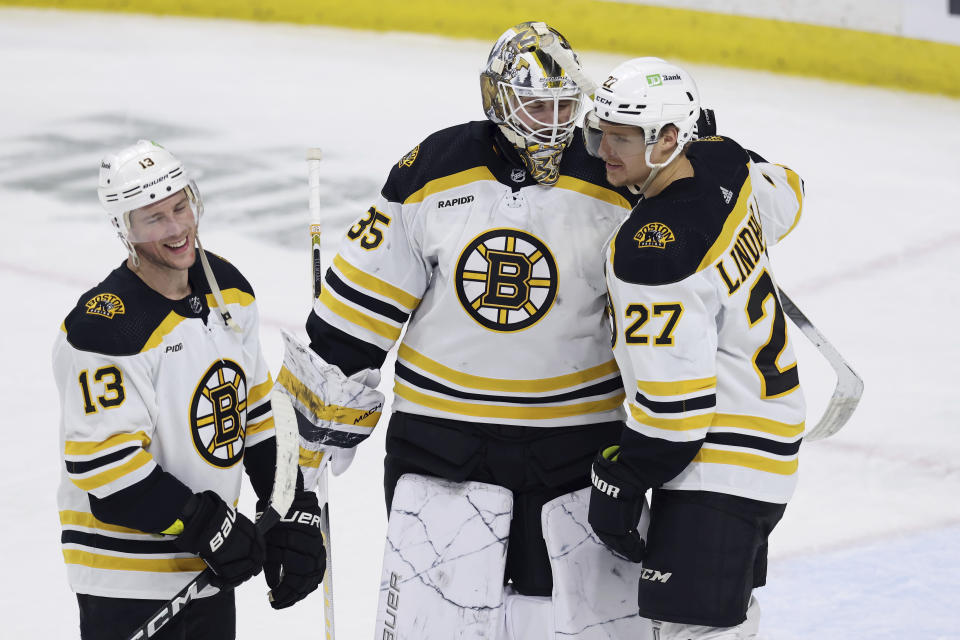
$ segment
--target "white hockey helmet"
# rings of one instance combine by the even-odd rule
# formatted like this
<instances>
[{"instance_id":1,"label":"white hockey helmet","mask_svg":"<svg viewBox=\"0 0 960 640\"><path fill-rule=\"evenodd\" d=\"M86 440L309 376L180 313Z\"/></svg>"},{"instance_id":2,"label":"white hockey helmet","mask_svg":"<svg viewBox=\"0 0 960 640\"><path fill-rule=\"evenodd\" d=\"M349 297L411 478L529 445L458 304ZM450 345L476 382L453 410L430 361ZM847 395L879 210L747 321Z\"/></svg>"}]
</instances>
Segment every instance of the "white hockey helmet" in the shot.
<instances>
[{"instance_id":1,"label":"white hockey helmet","mask_svg":"<svg viewBox=\"0 0 960 640\"><path fill-rule=\"evenodd\" d=\"M592 111L585 120L584 135L588 152L596 156L603 136L597 126L600 119L615 124L639 127L643 132L646 145L645 161L655 172L672 162L682 151L685 145L695 138L697 123L701 112L699 92L693 78L683 69L654 56L630 59L616 67L605 82L596 91ZM678 128L677 146L669 158L662 163L651 163L651 154L663 128L671 124Z\"/></svg>"},{"instance_id":2,"label":"white hockey helmet","mask_svg":"<svg viewBox=\"0 0 960 640\"><path fill-rule=\"evenodd\" d=\"M193 223L197 224L203 211L202 202L195 184L188 176L181 161L163 147L152 141L140 140L135 144L108 155L101 160L98 187L98 196L121 240L130 249L129 243L150 242L160 239L140 225L135 230L131 222L131 213L141 208L160 201L186 189L193 214Z\"/></svg>"},{"instance_id":3,"label":"white hockey helmet","mask_svg":"<svg viewBox=\"0 0 960 640\"><path fill-rule=\"evenodd\" d=\"M497 124L504 135L518 151L527 170L536 181L549 185L557 182L561 154L569 144L574 133L583 91L569 74L569 65L579 65L565 36L542 22L525 22L512 27L502 34L491 50L480 76L483 109L488 119ZM535 102L542 109L535 114L526 105ZM548 48L562 55L550 55Z\"/></svg>"}]
</instances>

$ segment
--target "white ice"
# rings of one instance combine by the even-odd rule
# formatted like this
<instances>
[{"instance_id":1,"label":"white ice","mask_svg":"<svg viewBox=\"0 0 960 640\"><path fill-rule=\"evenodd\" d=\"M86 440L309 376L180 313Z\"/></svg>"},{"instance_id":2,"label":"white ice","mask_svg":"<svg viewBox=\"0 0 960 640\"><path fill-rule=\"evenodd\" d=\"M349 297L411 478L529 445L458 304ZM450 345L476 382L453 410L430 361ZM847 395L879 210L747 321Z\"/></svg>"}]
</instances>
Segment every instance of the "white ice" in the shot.
<instances>
[{"instance_id":1,"label":"white ice","mask_svg":"<svg viewBox=\"0 0 960 640\"><path fill-rule=\"evenodd\" d=\"M94 193L98 162L104 152L142 137L158 139L196 168L208 209L201 228L207 248L229 257L253 282L262 309L264 348L275 372L280 365L280 328L302 332L310 301L304 149L317 145L324 150L325 259L329 261L346 226L368 208L392 164L431 131L481 116L477 74L491 43L320 28L84 13L4 9L0 11L0 217L5 228L0 260L3 438L0 455L4 520L0 528L6 575L0 582L0 615L4 637L77 638L77 609L63 570L55 496L59 472L57 403L48 354L61 321L80 295L120 263L124 252L109 230ZM759 591L768 639L960 638L960 460L957 320L960 289L960 102L951 99L691 64L705 103L716 109L721 132L805 177L808 196L801 225L772 252L778 281L863 376L867 389L859 410L840 435L803 446L800 487L771 540L770 584ZM340 640L372 638L385 522L381 482L383 428L360 451L352 468L332 484L337 630ZM282 613L269 609L260 577L238 589L240 638L323 636L322 602L319 594ZM812 422L832 391L833 374L794 330ZM586 70L600 78L625 56L585 52ZM253 510L248 492L240 507Z\"/></svg>"}]
</instances>

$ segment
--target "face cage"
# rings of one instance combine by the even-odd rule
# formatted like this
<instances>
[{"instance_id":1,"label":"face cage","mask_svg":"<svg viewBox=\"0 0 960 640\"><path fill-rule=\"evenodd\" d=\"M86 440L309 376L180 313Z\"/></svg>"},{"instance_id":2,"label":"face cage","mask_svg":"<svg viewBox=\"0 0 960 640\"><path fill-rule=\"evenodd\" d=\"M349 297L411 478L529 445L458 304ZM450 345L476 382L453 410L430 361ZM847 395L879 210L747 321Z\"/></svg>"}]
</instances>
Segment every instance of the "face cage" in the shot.
<instances>
[{"instance_id":1,"label":"face cage","mask_svg":"<svg viewBox=\"0 0 960 640\"><path fill-rule=\"evenodd\" d=\"M152 242L163 238L159 238L139 239L130 237L130 216L134 210L126 211L119 215L111 215L110 220L119 238L128 250L133 254L132 243L137 243ZM202 199L198 188L194 180L190 179L188 183L182 190L185 191L188 199L188 204L191 208L193 213L194 226L198 229L200 218L202 217L204 209Z\"/></svg>"},{"instance_id":2,"label":"face cage","mask_svg":"<svg viewBox=\"0 0 960 640\"><path fill-rule=\"evenodd\" d=\"M581 104L582 94L577 87L536 90L524 87L518 87L505 82L498 82L498 95L504 115L504 124L529 145L559 145L567 142L574 131ZM552 122L544 121L534 116L527 110L523 99L552 102ZM558 121L562 101L572 101L569 117L562 121ZM523 118L521 114L537 128L533 129Z\"/></svg>"}]
</instances>

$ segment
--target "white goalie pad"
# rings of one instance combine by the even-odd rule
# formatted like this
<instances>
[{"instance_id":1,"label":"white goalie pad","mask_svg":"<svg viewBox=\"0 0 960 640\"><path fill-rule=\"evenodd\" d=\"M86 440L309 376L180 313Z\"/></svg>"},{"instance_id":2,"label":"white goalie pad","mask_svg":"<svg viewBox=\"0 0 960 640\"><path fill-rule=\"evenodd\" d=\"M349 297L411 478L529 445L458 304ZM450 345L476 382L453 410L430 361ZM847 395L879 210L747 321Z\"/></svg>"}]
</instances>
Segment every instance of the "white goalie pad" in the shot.
<instances>
[{"instance_id":1,"label":"white goalie pad","mask_svg":"<svg viewBox=\"0 0 960 640\"><path fill-rule=\"evenodd\" d=\"M459 483L407 473L399 480L394 494L386 541L375 635L376 640L474 640L496 638L503 619L503 579L513 502L512 493L503 487L476 482Z\"/></svg>"},{"instance_id":2,"label":"white goalie pad","mask_svg":"<svg viewBox=\"0 0 960 640\"><path fill-rule=\"evenodd\" d=\"M545 504L540 517L553 575L553 609L556 638L583 640L653 640L652 623L638 615L638 587L642 566L628 561L615 554L599 541L588 522L588 504L590 487L559 497ZM638 530L645 535L649 522L649 509L644 509Z\"/></svg>"}]
</instances>

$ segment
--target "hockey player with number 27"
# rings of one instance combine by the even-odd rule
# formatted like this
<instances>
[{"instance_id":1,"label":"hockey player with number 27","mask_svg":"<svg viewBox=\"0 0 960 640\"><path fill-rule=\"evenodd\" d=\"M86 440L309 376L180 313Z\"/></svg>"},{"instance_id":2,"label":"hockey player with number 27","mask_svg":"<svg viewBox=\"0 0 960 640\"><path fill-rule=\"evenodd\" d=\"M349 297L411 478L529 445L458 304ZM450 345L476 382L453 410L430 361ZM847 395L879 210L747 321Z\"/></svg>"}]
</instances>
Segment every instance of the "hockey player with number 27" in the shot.
<instances>
[{"instance_id":1,"label":"hockey player with number 27","mask_svg":"<svg viewBox=\"0 0 960 640\"><path fill-rule=\"evenodd\" d=\"M590 461L598 447L618 437L624 425L623 391L608 340L601 246L630 210L630 192L606 185L602 163L587 154L575 123L583 92L571 75L579 66L567 40L543 23L529 22L508 29L494 45L479 81L486 120L454 126L432 134L394 165L376 203L347 232L307 323L312 349L289 349L278 381L293 392L295 406L320 436L307 439L325 443L319 463L342 469L356 445L369 434L380 406L375 389L378 371L406 325L396 360L393 410L387 432L384 482L389 521L375 637L410 640L466 638L648 638L649 623L636 615L635 590L640 569L611 553L591 534L586 519ZM314 362L297 364L291 354L307 354Z\"/></svg>"},{"instance_id":2,"label":"hockey player with number 27","mask_svg":"<svg viewBox=\"0 0 960 640\"><path fill-rule=\"evenodd\" d=\"M639 587L639 613L656 621L660 640L720 639L737 640L756 637L760 612L752 590L765 584L768 536L782 515L796 484L799 448L804 431L805 404L767 249L788 234L799 220L803 198L802 182L791 169L770 163L726 137L692 138L700 107L696 84L685 70L656 58L640 58L619 65L598 90L585 129L588 149L605 161L607 178L612 185L627 186L643 197L606 247L606 275L615 330L614 352L628 393L628 423L618 443L601 450L593 464L589 522L609 547L644 565ZM636 529L646 490L653 489L647 539Z\"/></svg>"},{"instance_id":3,"label":"hockey player with number 27","mask_svg":"<svg viewBox=\"0 0 960 640\"><path fill-rule=\"evenodd\" d=\"M290 606L318 587L326 564L316 496L299 488L288 515L263 536L249 519L235 510L244 468L262 505L270 498L277 456L270 393L273 383L260 349L258 311L251 286L233 265L201 248L196 234L203 206L198 189L176 157L155 143L142 141L103 158L97 193L129 255L105 280L83 295L64 322L54 347L53 362L61 405L62 476L58 493L64 557L71 587L77 594L83 640L123 639L207 567L216 574L212 584L177 617L161 628L152 638L230 639L236 636L233 588L264 569L273 608Z\"/></svg>"}]
</instances>

